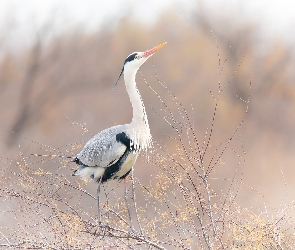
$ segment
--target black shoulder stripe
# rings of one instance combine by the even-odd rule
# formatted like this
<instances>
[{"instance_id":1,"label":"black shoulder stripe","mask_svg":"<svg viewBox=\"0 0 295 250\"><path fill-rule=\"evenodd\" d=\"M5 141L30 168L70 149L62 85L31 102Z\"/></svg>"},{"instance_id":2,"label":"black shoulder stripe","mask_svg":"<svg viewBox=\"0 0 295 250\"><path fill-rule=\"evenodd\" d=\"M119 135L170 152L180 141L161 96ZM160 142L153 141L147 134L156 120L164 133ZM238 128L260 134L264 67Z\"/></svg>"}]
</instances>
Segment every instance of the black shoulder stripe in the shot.
<instances>
[{"instance_id":1,"label":"black shoulder stripe","mask_svg":"<svg viewBox=\"0 0 295 250\"><path fill-rule=\"evenodd\" d=\"M116 135L116 140L117 142L121 142L123 144L129 149L130 147L130 143L131 143L130 139L126 134L125 132L122 132Z\"/></svg>"}]
</instances>

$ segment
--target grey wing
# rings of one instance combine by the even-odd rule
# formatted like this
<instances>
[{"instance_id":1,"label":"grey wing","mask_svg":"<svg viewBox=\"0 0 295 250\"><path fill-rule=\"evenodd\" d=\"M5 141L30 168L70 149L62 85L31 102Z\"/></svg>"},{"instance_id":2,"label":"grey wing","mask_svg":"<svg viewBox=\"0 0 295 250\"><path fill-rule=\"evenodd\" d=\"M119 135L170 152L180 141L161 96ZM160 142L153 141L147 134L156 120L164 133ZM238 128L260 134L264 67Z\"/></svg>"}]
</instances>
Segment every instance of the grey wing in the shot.
<instances>
[{"instance_id":1,"label":"grey wing","mask_svg":"<svg viewBox=\"0 0 295 250\"><path fill-rule=\"evenodd\" d=\"M121 126L116 126L102 131L89 140L81 151L76 157L80 160L80 162L87 166L92 167L96 166L105 167L105 168L119 160L119 159L124 153L126 149L126 146L120 142L116 141L116 135L124 130L124 125L119 125Z\"/></svg>"}]
</instances>

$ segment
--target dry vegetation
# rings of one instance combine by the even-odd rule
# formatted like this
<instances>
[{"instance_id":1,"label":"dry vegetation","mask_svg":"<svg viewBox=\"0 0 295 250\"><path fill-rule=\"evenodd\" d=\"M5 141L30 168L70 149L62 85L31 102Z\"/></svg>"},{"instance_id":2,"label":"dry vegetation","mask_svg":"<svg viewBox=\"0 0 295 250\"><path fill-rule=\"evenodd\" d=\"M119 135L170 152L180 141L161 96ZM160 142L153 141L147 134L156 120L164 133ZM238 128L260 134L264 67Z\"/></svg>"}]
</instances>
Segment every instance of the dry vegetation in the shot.
<instances>
[{"instance_id":1,"label":"dry vegetation","mask_svg":"<svg viewBox=\"0 0 295 250\"><path fill-rule=\"evenodd\" d=\"M235 249L293 249L295 245L293 214L293 193L287 193L294 171L290 168L295 161L290 149L294 146L292 130L294 126L293 110L295 94L292 51L279 41L269 50L261 53L255 45L256 39L252 26L236 26L230 21L223 21L227 29L212 33L208 31L208 24L203 16L188 23L166 14L154 27L131 26L128 20L123 20L115 31L86 34L79 30L53 39L47 44L39 37L34 45L22 54L5 54L0 65L1 106L6 107L2 112L3 121L1 135L5 144L0 145L2 164L0 172L0 246L4 249ZM122 83L113 94L111 88L118 75L125 56L134 50L140 50L167 40L169 45L148 64L144 66L137 78L138 84L146 105L154 141L153 148L136 163L134 171L126 183L111 182L104 185L102 192L102 225L97 225L97 206L94 183L84 183L71 176L73 165L64 157L32 157L30 153L52 154L62 156L74 156L89 137L104 128L115 124L130 122L131 108Z\"/></svg>"}]
</instances>

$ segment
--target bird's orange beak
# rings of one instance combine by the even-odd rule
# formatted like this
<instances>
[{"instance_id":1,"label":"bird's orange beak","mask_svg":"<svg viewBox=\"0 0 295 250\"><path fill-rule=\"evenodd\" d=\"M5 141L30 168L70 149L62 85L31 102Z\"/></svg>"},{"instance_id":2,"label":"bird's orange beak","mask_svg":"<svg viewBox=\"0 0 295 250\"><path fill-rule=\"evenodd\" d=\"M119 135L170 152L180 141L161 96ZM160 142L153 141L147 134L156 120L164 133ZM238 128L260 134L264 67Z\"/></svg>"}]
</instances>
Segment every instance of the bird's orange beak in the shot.
<instances>
[{"instance_id":1,"label":"bird's orange beak","mask_svg":"<svg viewBox=\"0 0 295 250\"><path fill-rule=\"evenodd\" d=\"M166 45L167 42L163 43L151 49L144 52L143 51L143 56L141 57L148 57L152 55L157 51Z\"/></svg>"}]
</instances>

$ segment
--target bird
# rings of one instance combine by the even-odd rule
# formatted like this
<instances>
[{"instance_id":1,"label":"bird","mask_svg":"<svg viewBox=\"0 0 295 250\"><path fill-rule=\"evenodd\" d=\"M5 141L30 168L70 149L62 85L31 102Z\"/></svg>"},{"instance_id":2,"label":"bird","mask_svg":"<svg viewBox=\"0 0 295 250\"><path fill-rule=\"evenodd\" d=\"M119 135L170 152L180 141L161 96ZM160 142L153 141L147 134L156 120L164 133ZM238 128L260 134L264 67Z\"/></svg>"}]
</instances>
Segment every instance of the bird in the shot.
<instances>
[{"instance_id":1,"label":"bird","mask_svg":"<svg viewBox=\"0 0 295 250\"><path fill-rule=\"evenodd\" d=\"M79 153L75 156L73 160L79 167L74 171L73 176L78 176L84 180L88 180L92 179L98 183L97 196L99 207L99 195L100 185L110 180L119 179L125 179L131 171L135 163L140 152L149 148L151 144L151 135L147 116L144 104L136 84L136 74L141 65L157 51L161 49L166 43L166 42L143 52L133 52L125 59L123 67L119 76L113 88L114 89L118 83L122 75L124 75L125 86L130 99L133 111L133 116L130 124L118 125L106 129L93 136L85 145Z\"/></svg>"}]
</instances>

